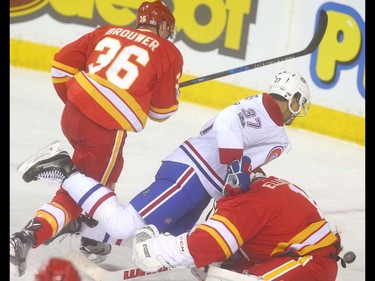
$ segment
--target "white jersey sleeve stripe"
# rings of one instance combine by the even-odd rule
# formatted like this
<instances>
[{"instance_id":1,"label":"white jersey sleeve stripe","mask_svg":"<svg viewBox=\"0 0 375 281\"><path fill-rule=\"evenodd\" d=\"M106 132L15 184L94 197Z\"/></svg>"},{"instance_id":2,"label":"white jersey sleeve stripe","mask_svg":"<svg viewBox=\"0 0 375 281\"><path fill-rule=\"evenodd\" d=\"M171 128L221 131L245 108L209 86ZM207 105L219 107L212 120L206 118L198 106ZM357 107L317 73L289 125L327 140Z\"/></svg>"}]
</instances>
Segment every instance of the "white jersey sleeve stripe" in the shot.
<instances>
[{"instance_id":1,"label":"white jersey sleeve stripe","mask_svg":"<svg viewBox=\"0 0 375 281\"><path fill-rule=\"evenodd\" d=\"M212 185L216 189L217 189L221 194L224 183L223 179L213 170L207 162L191 144L187 141L180 146L180 147L186 154L194 163L199 170Z\"/></svg>"}]
</instances>

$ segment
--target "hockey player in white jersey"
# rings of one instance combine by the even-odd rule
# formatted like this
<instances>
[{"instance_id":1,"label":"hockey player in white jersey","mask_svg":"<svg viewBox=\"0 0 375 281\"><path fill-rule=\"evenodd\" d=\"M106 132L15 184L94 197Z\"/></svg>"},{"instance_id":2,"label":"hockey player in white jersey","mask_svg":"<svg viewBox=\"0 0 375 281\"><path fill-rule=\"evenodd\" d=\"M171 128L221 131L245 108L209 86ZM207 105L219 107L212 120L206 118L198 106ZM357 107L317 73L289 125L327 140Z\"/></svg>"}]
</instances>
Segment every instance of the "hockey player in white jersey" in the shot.
<instances>
[{"instance_id":1,"label":"hockey player in white jersey","mask_svg":"<svg viewBox=\"0 0 375 281\"><path fill-rule=\"evenodd\" d=\"M83 236L103 242L120 245L127 239L133 237L137 229L148 224L154 224L160 232L168 232L174 235L178 235L192 229L212 198L217 201L225 195L246 192L249 186L251 171L278 157L291 147L284 125L290 125L296 117L306 116L310 105L310 94L308 86L304 78L296 72L282 71L274 76L271 82L269 93L263 93L243 99L223 110L203 127L199 135L188 139L163 160L152 184L140 192L126 205L119 204L115 193L95 180L86 176L78 171L71 162L68 154L63 151L55 153L45 159L35 158L28 162L27 167L21 165L20 169L26 182L41 179L55 179L60 172L59 179L63 181L62 186L85 212L100 222L93 228L84 224L79 230ZM26 258L28 251L35 243L35 233L39 227L30 223L25 228L10 237L10 259L13 266L24 269L26 265ZM55 219L58 223L58 213Z\"/></svg>"}]
</instances>

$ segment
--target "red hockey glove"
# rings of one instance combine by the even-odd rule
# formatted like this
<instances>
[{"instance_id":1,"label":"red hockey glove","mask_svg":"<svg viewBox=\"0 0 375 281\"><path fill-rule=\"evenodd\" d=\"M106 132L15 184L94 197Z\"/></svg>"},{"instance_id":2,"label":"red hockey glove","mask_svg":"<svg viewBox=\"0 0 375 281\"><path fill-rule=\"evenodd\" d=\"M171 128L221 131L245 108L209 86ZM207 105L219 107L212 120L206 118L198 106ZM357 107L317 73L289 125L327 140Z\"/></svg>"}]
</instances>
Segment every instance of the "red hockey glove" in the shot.
<instances>
[{"instance_id":1,"label":"red hockey glove","mask_svg":"<svg viewBox=\"0 0 375 281\"><path fill-rule=\"evenodd\" d=\"M252 172L251 159L247 156L242 156L240 160L235 160L231 164L227 166L227 174L225 179L225 183L223 193L225 196L229 196L247 192L249 190L250 182L250 173Z\"/></svg>"}]
</instances>

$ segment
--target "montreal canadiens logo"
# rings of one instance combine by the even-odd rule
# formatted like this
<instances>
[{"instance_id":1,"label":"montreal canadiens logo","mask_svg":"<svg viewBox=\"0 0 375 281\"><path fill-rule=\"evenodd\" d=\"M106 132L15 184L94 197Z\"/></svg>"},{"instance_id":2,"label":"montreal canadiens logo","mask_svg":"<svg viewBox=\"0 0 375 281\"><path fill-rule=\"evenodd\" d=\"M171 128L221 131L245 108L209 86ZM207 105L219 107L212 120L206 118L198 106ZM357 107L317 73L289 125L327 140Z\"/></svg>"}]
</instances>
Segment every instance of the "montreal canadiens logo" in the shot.
<instances>
[{"instance_id":1,"label":"montreal canadiens logo","mask_svg":"<svg viewBox=\"0 0 375 281\"><path fill-rule=\"evenodd\" d=\"M275 159L281 155L283 151L283 148L280 146L276 147L274 147L269 153L266 158L265 164L266 163L267 163Z\"/></svg>"}]
</instances>

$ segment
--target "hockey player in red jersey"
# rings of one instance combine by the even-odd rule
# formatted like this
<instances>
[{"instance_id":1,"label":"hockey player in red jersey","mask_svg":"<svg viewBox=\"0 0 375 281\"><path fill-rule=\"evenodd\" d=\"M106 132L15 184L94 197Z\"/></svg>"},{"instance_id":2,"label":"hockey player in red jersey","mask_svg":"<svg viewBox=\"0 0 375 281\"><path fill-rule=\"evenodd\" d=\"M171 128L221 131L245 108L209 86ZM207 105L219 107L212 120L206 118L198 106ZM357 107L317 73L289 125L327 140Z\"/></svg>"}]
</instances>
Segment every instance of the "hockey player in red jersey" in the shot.
<instances>
[{"instance_id":1,"label":"hockey player in red jersey","mask_svg":"<svg viewBox=\"0 0 375 281\"><path fill-rule=\"evenodd\" d=\"M72 158L74 163L80 170L113 190L123 168L123 149L128 132L139 132L143 130L148 119L161 122L166 120L178 110L179 80L182 74L183 60L181 53L171 41L175 34L175 19L168 7L161 1L142 2L137 12L137 28L113 26L100 27L61 48L54 56L51 72L53 84L58 95L65 104L61 119L62 131L74 149ZM63 189L59 189L51 201L41 207L25 228L33 232L33 236L27 235L23 232L16 233L11 240L11 249L16 253L15 262L24 264L19 266L19 275L23 274L26 264L24 257L30 247L37 247L50 239L63 230L81 214L82 210ZM109 253L111 245L101 245L88 239L82 239L82 250L88 254L95 254L98 250L102 254ZM106 256L101 255L101 260Z\"/></svg>"},{"instance_id":2,"label":"hockey player in red jersey","mask_svg":"<svg viewBox=\"0 0 375 281\"><path fill-rule=\"evenodd\" d=\"M276 158L289 149L290 143L284 125L290 125L296 116L303 116L308 112L310 92L305 79L295 72L281 71L272 79L269 93L264 93L243 99L223 110L205 125L197 136L189 138L164 159L155 177L155 181L137 195L125 206L118 203L116 193L99 182L77 171L66 152L53 151L49 156L48 148L40 154L42 158L37 155L24 163L23 178L26 182L41 179L57 179L64 180L62 187L84 211L100 222L94 227L88 227L85 223L80 231L81 235L103 242L120 245L127 239L134 236L135 230L147 224L155 224L160 232L169 232L176 235L186 232L194 226L211 199L218 200L225 195L247 192L252 169L266 164Z\"/></svg>"},{"instance_id":3,"label":"hockey player in red jersey","mask_svg":"<svg viewBox=\"0 0 375 281\"><path fill-rule=\"evenodd\" d=\"M251 174L252 182L248 192L234 196L226 196L217 202L216 212L209 219L189 233L184 233L176 237L168 233L159 235L157 228L153 225L142 228L136 232L133 247L133 261L144 271L155 271L164 266L176 266L180 265L202 267L209 265L215 262L223 262L223 267L242 274L249 275L249 280L298 281L335 281L337 276L339 255L342 248L339 235L332 232L328 221L324 218L315 201L311 198L298 186L283 179L272 176L266 177L263 171L258 168ZM243 280L239 274L237 279L227 279L221 270L222 278L205 280ZM241 257L224 262L235 253L241 253Z\"/></svg>"},{"instance_id":4,"label":"hockey player in red jersey","mask_svg":"<svg viewBox=\"0 0 375 281\"><path fill-rule=\"evenodd\" d=\"M83 281L74 265L68 260L60 258L51 258L43 264L35 273L35 281ZM92 280L94 279L89 279Z\"/></svg>"}]
</instances>

